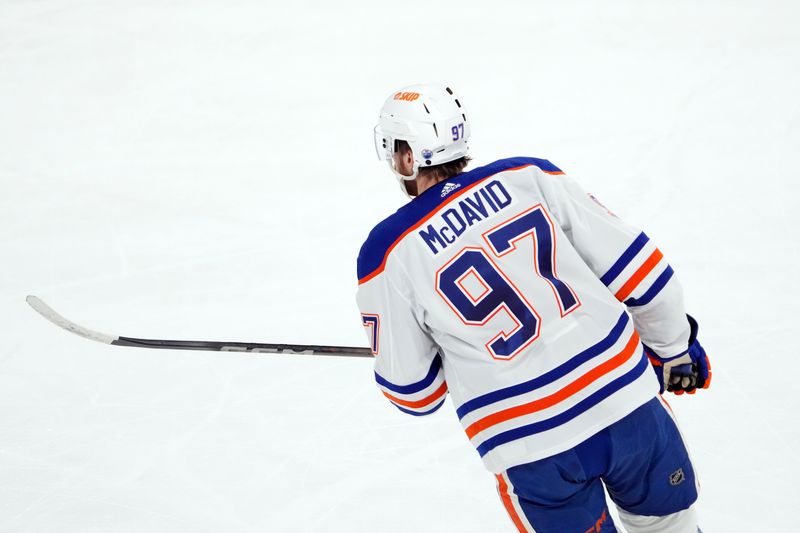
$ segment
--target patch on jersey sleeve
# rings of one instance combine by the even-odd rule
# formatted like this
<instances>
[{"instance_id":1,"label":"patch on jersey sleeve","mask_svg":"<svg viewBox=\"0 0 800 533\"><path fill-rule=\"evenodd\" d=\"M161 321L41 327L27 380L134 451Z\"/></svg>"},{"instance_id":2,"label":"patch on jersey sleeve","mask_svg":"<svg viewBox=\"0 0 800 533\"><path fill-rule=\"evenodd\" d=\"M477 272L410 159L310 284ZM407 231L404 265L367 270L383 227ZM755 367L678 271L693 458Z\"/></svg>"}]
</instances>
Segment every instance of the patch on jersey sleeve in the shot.
<instances>
[{"instance_id":1,"label":"patch on jersey sleeve","mask_svg":"<svg viewBox=\"0 0 800 533\"><path fill-rule=\"evenodd\" d=\"M612 212L602 203L591 193L587 193L587 194L592 201L604 209L611 217L619 218Z\"/></svg>"}]
</instances>

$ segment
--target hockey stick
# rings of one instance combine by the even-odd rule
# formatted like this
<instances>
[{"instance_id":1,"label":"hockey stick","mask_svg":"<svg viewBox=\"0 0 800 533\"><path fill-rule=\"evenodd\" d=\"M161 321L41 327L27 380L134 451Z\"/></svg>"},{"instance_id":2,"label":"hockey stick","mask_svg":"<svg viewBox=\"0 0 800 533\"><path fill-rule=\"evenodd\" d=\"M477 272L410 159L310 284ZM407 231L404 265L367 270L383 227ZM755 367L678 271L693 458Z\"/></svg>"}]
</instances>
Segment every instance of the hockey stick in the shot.
<instances>
[{"instance_id":1,"label":"hockey stick","mask_svg":"<svg viewBox=\"0 0 800 533\"><path fill-rule=\"evenodd\" d=\"M205 341L190 341L136 338L110 335L88 329L69 320L58 313L36 296L30 295L25 299L32 308L49 321L66 330L88 339L111 345L160 349L189 350L286 354L357 357L373 357L370 348L339 346L231 342Z\"/></svg>"}]
</instances>

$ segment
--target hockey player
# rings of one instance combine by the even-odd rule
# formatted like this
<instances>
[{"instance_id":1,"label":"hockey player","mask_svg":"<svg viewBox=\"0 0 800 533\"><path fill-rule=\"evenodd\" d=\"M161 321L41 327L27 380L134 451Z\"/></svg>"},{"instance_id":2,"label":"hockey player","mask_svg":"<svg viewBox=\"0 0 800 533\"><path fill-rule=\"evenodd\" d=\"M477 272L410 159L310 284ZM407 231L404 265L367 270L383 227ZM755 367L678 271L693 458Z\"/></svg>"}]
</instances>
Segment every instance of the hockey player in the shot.
<instances>
[{"instance_id":1,"label":"hockey player","mask_svg":"<svg viewBox=\"0 0 800 533\"><path fill-rule=\"evenodd\" d=\"M620 220L546 159L507 158L464 173L471 122L452 89L426 84L403 88L386 99L375 132L376 148L412 200L373 229L358 255L358 302L375 358L375 378L383 394L400 410L411 415L428 415L442 406L448 390L463 428L488 469L495 474L500 498L518 531L585 533L616 531L605 502L604 485L618 509L621 520L628 532L698 532L694 505L697 495L695 473L681 437L660 392L691 393L710 384L707 356L697 341L697 323L685 314L681 286L660 251L644 233Z\"/></svg>"}]
</instances>

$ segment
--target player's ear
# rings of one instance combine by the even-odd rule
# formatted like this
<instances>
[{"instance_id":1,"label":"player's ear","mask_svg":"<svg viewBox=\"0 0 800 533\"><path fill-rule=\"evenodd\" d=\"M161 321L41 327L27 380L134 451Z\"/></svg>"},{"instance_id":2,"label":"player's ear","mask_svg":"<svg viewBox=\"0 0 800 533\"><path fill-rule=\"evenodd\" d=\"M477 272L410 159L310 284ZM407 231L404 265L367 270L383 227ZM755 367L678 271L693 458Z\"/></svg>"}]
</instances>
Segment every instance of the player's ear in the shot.
<instances>
[{"instance_id":1,"label":"player's ear","mask_svg":"<svg viewBox=\"0 0 800 533\"><path fill-rule=\"evenodd\" d=\"M404 161L408 166L413 168L414 159L414 155L412 150L409 147L403 154L402 156L404 160Z\"/></svg>"}]
</instances>

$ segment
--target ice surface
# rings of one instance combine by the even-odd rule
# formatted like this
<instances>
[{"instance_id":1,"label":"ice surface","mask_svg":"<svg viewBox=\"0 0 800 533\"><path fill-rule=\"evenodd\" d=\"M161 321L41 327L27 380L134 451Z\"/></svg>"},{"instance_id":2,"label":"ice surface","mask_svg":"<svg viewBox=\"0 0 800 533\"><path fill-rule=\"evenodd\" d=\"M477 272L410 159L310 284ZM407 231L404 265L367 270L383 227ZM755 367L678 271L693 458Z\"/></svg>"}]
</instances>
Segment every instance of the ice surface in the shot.
<instances>
[{"instance_id":1,"label":"ice surface","mask_svg":"<svg viewBox=\"0 0 800 533\"><path fill-rule=\"evenodd\" d=\"M372 128L384 96L399 86L423 80L448 82L457 89L473 123L472 151L477 165L514 154L549 158L576 178L618 214L646 228L676 268L715 368L712 391L673 401L702 479L701 523L706 531L796 531L796 480L800 474L797 334L800 110L800 8L792 1L551 2L281 2L0 0L0 447L0 532L305 532L512 531L495 490L448 405L431 418L412 419L391 408L374 388L368 360L159 351L103 346L69 334L40 319L25 303L25 294L37 294L66 316L99 331L136 336L363 345L354 297L356 252L371 227L405 200L372 151Z\"/></svg>"}]
</instances>

